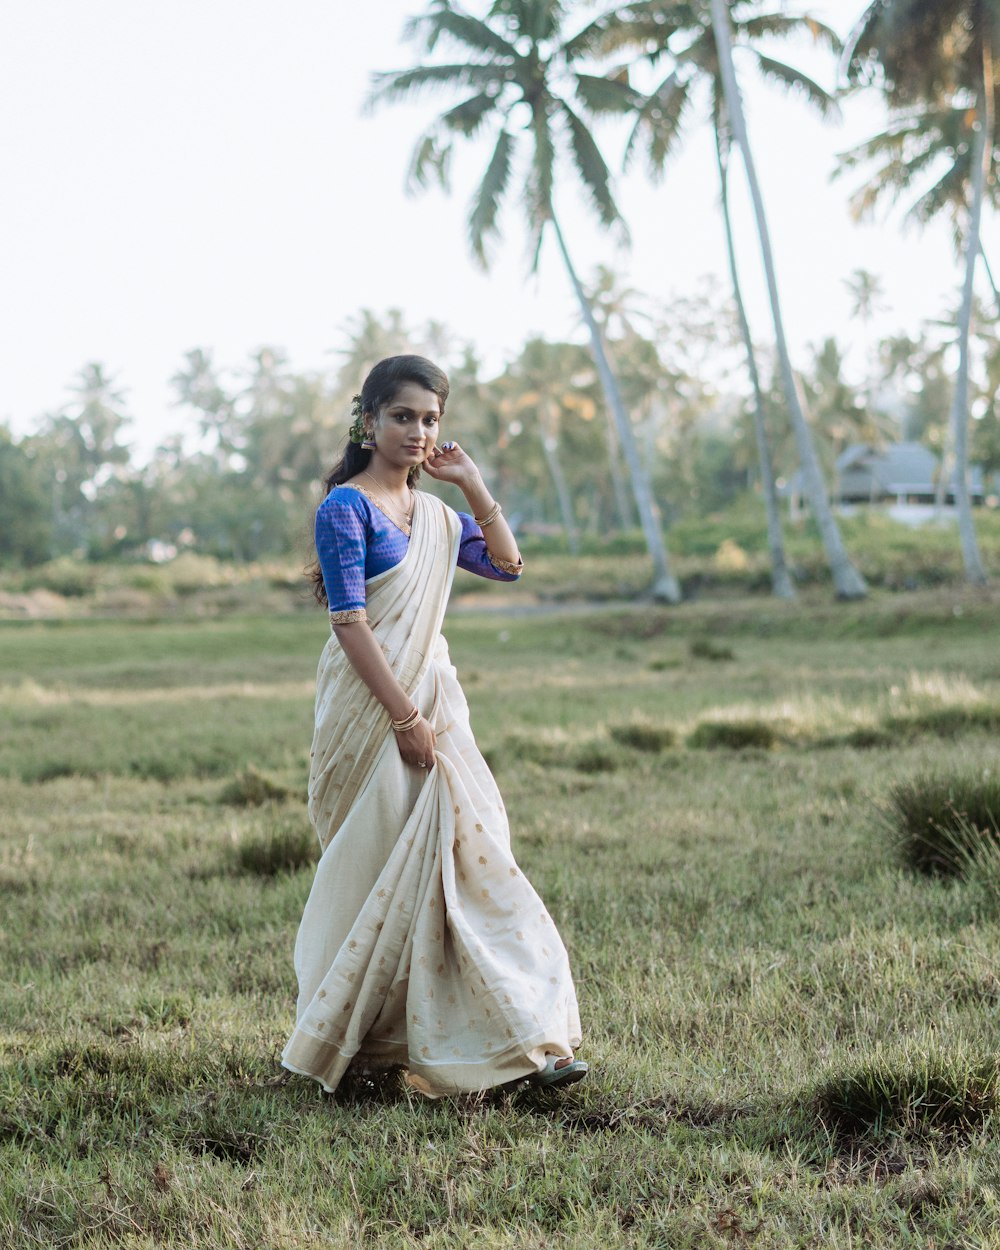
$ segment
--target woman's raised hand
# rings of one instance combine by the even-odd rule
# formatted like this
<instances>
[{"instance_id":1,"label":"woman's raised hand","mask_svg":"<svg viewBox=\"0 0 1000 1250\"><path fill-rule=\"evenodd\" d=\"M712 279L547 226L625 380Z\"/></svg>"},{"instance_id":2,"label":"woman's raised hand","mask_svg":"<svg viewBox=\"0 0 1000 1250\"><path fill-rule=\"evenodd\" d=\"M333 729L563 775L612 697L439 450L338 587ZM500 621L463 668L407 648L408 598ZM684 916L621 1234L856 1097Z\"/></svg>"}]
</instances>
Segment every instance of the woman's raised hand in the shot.
<instances>
[{"instance_id":1,"label":"woman's raised hand","mask_svg":"<svg viewBox=\"0 0 1000 1250\"><path fill-rule=\"evenodd\" d=\"M456 442L446 441L435 448L421 466L434 479L449 482L461 486L480 477L479 470L469 455Z\"/></svg>"},{"instance_id":2,"label":"woman's raised hand","mask_svg":"<svg viewBox=\"0 0 1000 1250\"><path fill-rule=\"evenodd\" d=\"M426 719L421 717L413 727L404 731L395 731L400 754L405 763L428 770L434 766L435 758L436 736L434 730Z\"/></svg>"}]
</instances>

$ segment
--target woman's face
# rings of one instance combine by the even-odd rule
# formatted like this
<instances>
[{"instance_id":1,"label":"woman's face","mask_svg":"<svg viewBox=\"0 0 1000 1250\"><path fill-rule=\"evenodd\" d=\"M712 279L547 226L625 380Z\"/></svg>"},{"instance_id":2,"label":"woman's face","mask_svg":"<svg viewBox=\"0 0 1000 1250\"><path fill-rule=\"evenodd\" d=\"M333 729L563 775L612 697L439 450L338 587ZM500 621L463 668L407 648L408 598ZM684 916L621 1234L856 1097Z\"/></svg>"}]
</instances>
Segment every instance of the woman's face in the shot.
<instances>
[{"instance_id":1,"label":"woman's face","mask_svg":"<svg viewBox=\"0 0 1000 1250\"><path fill-rule=\"evenodd\" d=\"M376 448L374 457L382 456L394 466L411 468L422 463L433 450L438 440L441 407L437 394L414 382L406 382L399 387L392 401L382 408L374 424Z\"/></svg>"}]
</instances>

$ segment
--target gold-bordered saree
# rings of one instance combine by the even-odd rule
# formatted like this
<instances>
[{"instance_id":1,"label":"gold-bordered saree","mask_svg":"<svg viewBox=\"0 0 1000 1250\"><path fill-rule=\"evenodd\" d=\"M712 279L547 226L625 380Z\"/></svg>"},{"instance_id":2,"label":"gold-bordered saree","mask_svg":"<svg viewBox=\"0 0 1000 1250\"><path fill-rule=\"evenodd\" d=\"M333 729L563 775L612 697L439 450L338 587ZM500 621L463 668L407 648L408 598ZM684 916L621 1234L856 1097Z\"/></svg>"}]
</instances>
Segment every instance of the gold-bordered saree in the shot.
<instances>
[{"instance_id":1,"label":"gold-bordered saree","mask_svg":"<svg viewBox=\"0 0 1000 1250\"><path fill-rule=\"evenodd\" d=\"M318 670L315 726L309 786L309 811L323 850L297 936L294 961L299 987L296 1026L282 1056L283 1065L334 1090L349 1066L368 1070L402 1063L415 1087L434 1096L485 1089L542 1070L547 1053L569 1055L581 1039L577 1003L566 951L550 916L512 857L507 817L497 786L472 736L468 709L441 630L462 531L457 515L432 496L417 492L407 553L398 565L367 581L367 619L396 677L436 731L435 767L427 771L403 764L388 715L353 669L334 636L325 647Z\"/></svg>"}]
</instances>

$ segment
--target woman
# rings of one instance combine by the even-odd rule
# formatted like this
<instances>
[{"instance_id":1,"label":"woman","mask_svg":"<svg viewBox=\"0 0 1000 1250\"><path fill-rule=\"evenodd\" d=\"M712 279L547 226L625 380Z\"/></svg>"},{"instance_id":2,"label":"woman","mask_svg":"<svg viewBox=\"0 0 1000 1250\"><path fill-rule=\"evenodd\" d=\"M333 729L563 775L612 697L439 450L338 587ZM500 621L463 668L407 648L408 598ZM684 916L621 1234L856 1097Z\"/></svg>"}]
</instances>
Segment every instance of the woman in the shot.
<instances>
[{"instance_id":1,"label":"woman","mask_svg":"<svg viewBox=\"0 0 1000 1250\"><path fill-rule=\"evenodd\" d=\"M481 1090L527 1077L549 1086L584 1077L588 1066L572 1056L581 1029L566 951L545 908L514 862L502 799L472 736L467 706L440 630L456 563L483 576L514 580L522 566L515 539L470 457L454 442L437 443L449 385L443 372L419 356L396 356L376 364L356 399L348 450L325 481L329 493L316 514L316 595L330 610L332 635L319 664L308 805L323 851L295 944L299 988L296 1027L282 1055L283 1065L335 1089L344 1073L404 1064L411 1084L430 1096ZM456 513L434 497L413 489L419 470L462 489L472 515Z\"/></svg>"}]
</instances>

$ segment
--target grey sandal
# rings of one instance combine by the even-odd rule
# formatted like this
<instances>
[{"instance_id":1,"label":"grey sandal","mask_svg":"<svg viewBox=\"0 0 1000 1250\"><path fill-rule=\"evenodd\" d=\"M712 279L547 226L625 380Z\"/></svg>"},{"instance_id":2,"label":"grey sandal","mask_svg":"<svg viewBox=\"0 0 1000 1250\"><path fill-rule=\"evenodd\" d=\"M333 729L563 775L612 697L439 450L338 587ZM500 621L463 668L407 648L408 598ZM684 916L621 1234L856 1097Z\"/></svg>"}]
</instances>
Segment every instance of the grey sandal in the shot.
<instances>
[{"instance_id":1,"label":"grey sandal","mask_svg":"<svg viewBox=\"0 0 1000 1250\"><path fill-rule=\"evenodd\" d=\"M530 1084L544 1088L549 1088L572 1084L584 1078L589 1070L589 1066L586 1062L572 1058L569 1063L556 1067L559 1060L568 1057L553 1054L549 1054L544 1069L535 1073L528 1078Z\"/></svg>"}]
</instances>

